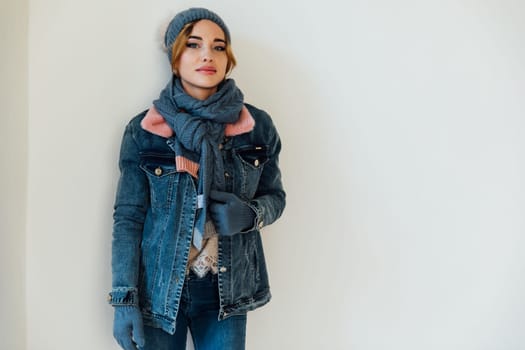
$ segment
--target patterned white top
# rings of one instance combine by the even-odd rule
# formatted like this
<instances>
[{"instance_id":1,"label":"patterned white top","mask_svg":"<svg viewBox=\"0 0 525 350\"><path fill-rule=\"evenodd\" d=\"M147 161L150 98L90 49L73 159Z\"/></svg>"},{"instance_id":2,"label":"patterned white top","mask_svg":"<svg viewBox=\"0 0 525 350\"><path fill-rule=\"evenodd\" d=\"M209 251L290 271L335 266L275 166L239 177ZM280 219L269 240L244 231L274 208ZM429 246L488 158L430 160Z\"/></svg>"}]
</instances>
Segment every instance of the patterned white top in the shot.
<instances>
[{"instance_id":1,"label":"patterned white top","mask_svg":"<svg viewBox=\"0 0 525 350\"><path fill-rule=\"evenodd\" d=\"M200 251L192 245L190 251L187 272L188 274L190 269L200 278L204 277L209 271L214 274L218 274L218 235L212 222L207 220L205 227L205 232L201 250Z\"/></svg>"}]
</instances>

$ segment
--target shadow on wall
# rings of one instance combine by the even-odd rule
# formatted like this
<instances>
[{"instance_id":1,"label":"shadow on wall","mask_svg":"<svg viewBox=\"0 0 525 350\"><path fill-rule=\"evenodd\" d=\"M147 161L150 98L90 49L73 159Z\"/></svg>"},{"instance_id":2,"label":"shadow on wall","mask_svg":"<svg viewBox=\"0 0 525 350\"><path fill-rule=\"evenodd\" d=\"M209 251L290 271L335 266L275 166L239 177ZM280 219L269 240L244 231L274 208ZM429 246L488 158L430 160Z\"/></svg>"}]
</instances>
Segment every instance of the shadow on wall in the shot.
<instances>
[{"instance_id":1,"label":"shadow on wall","mask_svg":"<svg viewBox=\"0 0 525 350\"><path fill-rule=\"evenodd\" d=\"M280 162L284 182L288 195L288 202L283 221L294 220L294 225L306 217L315 218L320 215L319 206L325 199L329 203L337 202L342 189L336 187L348 182L350 175L348 168L350 154L345 140L348 136L348 123L351 119L351 115L342 115L342 103L351 103L350 98L339 101L347 93L343 91L330 91L330 87L342 85L336 80L343 78L318 69L321 64L311 67L307 64L312 58L297 57L297 49L281 50L242 36L236 38L233 48L239 62L232 75L245 94L245 100L269 112L275 123L282 139L283 147ZM315 226L319 222L319 229L326 228L326 220L331 218L319 218L309 222ZM310 225L307 230L317 228ZM304 200L306 192L309 200Z\"/></svg>"},{"instance_id":2,"label":"shadow on wall","mask_svg":"<svg viewBox=\"0 0 525 350\"><path fill-rule=\"evenodd\" d=\"M237 35L233 49L239 62L232 75L245 94L245 101L267 111L272 117L281 137L283 146L280 161L284 185L287 195L287 206L282 218L275 224L265 229L263 236L274 298L264 312L254 314L249 322L248 337L248 349L282 348L296 348L297 344L292 340L305 338L302 330L311 328L310 316L305 314L304 301L316 299L316 291L311 285L308 274L299 274L300 271L318 271L322 274L325 267L316 260L305 258L322 252L322 256L329 256L333 251L329 244L330 240L315 232L341 232L329 227L340 223L337 219L339 208L332 210L320 210L320 206L338 202L333 198L342 192L337 187L347 175L344 169L335 169L340 165L333 162L336 155L331 146L342 141L333 139L345 132L339 125L334 125L336 118L327 114L327 95L331 91L320 91L322 81L330 76L315 76L307 60L293 56L298 50L284 50ZM284 319L295 324L294 328L284 327L281 334L276 330L275 319ZM303 258L289 259L290 247L295 247ZM290 283L289 271L295 275L294 284ZM291 320L282 315L294 315ZM282 266L287 266L287 272L283 271Z\"/></svg>"},{"instance_id":3,"label":"shadow on wall","mask_svg":"<svg viewBox=\"0 0 525 350\"><path fill-rule=\"evenodd\" d=\"M305 185L307 185L309 170L314 160L323 162L322 155L323 151L318 144L314 147L315 141L319 139L318 134L330 132L330 127L323 127L323 108L316 82L319 77L312 77L311 73L303 60L291 57L289 52L279 52L276 48L268 46L242 36L236 38L233 49L237 57L238 64L232 75L245 94L245 101L267 111L271 116L278 129L283 145L280 163L287 191L292 195Z\"/></svg>"}]
</instances>

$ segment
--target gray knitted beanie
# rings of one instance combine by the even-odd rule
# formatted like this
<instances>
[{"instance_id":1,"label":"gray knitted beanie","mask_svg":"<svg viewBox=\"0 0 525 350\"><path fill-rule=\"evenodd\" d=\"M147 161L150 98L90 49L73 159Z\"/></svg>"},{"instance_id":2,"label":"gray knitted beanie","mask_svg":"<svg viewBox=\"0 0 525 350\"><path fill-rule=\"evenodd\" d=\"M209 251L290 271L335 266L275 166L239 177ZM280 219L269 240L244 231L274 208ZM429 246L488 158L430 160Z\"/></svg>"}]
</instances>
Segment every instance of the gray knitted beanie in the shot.
<instances>
[{"instance_id":1,"label":"gray knitted beanie","mask_svg":"<svg viewBox=\"0 0 525 350\"><path fill-rule=\"evenodd\" d=\"M227 42L231 42L229 30L223 21L216 13L204 8L191 8L184 11L180 12L173 18L169 24L165 34L164 41L165 46L171 63L172 58L172 47L175 40L184 26L188 23L204 19L210 20L217 24L224 32Z\"/></svg>"}]
</instances>

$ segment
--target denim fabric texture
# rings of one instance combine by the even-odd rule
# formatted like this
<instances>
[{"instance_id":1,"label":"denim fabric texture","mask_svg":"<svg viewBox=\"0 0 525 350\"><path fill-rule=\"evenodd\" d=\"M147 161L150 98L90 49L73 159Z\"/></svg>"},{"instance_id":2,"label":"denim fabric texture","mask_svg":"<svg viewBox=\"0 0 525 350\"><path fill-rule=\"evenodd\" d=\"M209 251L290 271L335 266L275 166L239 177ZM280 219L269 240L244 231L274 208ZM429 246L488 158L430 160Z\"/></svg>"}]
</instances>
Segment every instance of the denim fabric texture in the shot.
<instances>
[{"instance_id":1,"label":"denim fabric texture","mask_svg":"<svg viewBox=\"0 0 525 350\"><path fill-rule=\"evenodd\" d=\"M181 300L197 205L196 181L187 172L176 172L173 141L150 133L141 128L140 123L146 111L132 119L126 128L122 141L119 165L121 174L118 185L115 203L112 251L112 289L109 300L111 305L138 305L142 312L145 325L162 329L170 334L174 334ZM224 139L220 146L224 163L226 191L233 193L248 204L256 213L253 226L239 234L219 237L218 257L219 261L218 287L219 307L217 314L219 320L245 313L267 303L271 297L260 231L263 226L271 224L280 217L285 206L285 194L282 185L279 167L280 139L271 119L265 112L250 105L245 105L256 122L252 132Z\"/></svg>"},{"instance_id":2,"label":"denim fabric texture","mask_svg":"<svg viewBox=\"0 0 525 350\"><path fill-rule=\"evenodd\" d=\"M218 279L217 275L209 274L202 278L198 278L195 274L191 273L186 279L181 297L179 311L177 317L177 329L175 334L171 335L158 328L145 326L145 346L138 349L145 350L165 350L186 349L187 331L189 328L195 350L244 350L246 335L246 314L241 314L219 321L217 317L219 310Z\"/></svg>"}]
</instances>

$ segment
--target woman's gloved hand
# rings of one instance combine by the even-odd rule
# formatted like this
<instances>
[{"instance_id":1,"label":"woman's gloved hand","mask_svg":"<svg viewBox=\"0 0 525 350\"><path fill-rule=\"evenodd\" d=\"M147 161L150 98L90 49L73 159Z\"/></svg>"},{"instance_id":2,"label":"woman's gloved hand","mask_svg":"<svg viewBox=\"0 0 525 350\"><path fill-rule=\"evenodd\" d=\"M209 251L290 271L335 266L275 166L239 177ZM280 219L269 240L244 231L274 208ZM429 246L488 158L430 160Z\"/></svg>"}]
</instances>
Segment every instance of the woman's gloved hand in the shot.
<instances>
[{"instance_id":1,"label":"woman's gloved hand","mask_svg":"<svg viewBox=\"0 0 525 350\"><path fill-rule=\"evenodd\" d=\"M114 323L113 334L115 339L122 348L126 350L137 350L137 345L142 348L145 343L143 323L142 315L138 307L134 306L114 306Z\"/></svg>"},{"instance_id":2,"label":"woman's gloved hand","mask_svg":"<svg viewBox=\"0 0 525 350\"><path fill-rule=\"evenodd\" d=\"M209 211L218 233L222 235L229 235L229 236L250 228L254 225L254 221L256 214L252 208L248 204L232 193L213 190L209 192L211 201L209 207Z\"/></svg>"}]
</instances>

